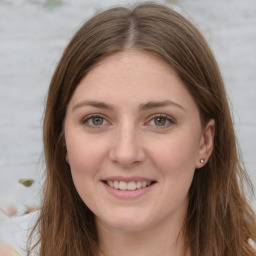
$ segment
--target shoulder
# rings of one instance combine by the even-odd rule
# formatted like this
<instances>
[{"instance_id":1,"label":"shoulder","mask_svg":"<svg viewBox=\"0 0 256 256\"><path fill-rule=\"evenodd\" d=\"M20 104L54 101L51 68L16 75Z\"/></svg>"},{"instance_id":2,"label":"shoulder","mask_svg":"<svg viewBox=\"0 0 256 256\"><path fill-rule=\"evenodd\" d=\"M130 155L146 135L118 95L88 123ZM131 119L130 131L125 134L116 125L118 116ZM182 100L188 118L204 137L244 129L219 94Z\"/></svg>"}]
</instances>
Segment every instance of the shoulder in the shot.
<instances>
[{"instance_id":1,"label":"shoulder","mask_svg":"<svg viewBox=\"0 0 256 256\"><path fill-rule=\"evenodd\" d=\"M0 255L7 256L20 256L20 254L13 248L9 245L1 241L0 242Z\"/></svg>"},{"instance_id":2,"label":"shoulder","mask_svg":"<svg viewBox=\"0 0 256 256\"><path fill-rule=\"evenodd\" d=\"M1 221L0 224L0 240L2 243L1 247L6 249L6 244L10 245L13 248L17 251L16 255L22 255L20 256L26 255L26 245L28 236L34 224L35 223L39 213L38 212L35 212L21 216L15 216ZM13 253L15 256L14 252Z\"/></svg>"}]
</instances>

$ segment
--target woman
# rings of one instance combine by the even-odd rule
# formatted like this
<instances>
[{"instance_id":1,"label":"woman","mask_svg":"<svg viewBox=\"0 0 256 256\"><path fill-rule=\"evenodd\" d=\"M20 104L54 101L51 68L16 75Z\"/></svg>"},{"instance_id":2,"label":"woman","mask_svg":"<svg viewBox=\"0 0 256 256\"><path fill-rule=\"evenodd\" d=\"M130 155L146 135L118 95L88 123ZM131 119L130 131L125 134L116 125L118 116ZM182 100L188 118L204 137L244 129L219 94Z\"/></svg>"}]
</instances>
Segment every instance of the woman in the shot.
<instances>
[{"instance_id":1,"label":"woman","mask_svg":"<svg viewBox=\"0 0 256 256\"><path fill-rule=\"evenodd\" d=\"M75 35L65 50L51 81L44 119L44 146L47 176L44 187L44 195L39 217L30 238L37 235L38 241L29 245L28 256L35 251L40 255L132 255L221 256L256 255L252 243L256 241L256 230L255 215L247 201L244 190L244 183L251 185L248 177L239 159L233 126L223 83L217 64L207 44L201 34L190 22L174 11L158 4L148 3L139 5L132 10L124 8L114 8L98 14L85 23Z\"/></svg>"}]
</instances>

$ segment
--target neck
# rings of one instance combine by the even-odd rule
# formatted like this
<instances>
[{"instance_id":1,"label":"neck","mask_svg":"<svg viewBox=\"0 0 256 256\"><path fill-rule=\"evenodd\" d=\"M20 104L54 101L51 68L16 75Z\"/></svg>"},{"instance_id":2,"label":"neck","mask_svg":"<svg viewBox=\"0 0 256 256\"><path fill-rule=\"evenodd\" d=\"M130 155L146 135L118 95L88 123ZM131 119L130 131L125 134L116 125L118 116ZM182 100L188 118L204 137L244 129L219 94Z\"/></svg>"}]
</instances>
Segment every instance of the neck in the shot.
<instances>
[{"instance_id":1,"label":"neck","mask_svg":"<svg viewBox=\"0 0 256 256\"><path fill-rule=\"evenodd\" d=\"M98 222L98 230L100 246L101 253L100 256L126 256L130 255L137 256L144 256L148 255L153 256L190 256L189 251L185 249L185 238L182 230L183 222L178 222L176 220L169 224L167 226L166 222L162 223L158 223L155 227L142 231L132 232L123 231L108 227L103 224Z\"/></svg>"}]
</instances>

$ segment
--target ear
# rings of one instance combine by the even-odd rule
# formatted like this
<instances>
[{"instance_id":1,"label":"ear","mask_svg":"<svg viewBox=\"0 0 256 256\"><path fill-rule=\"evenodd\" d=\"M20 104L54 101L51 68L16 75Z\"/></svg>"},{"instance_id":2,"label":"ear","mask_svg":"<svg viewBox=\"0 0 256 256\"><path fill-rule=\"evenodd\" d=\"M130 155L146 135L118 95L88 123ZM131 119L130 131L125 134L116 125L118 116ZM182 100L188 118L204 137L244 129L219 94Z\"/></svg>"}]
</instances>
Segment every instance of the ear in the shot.
<instances>
[{"instance_id":1,"label":"ear","mask_svg":"<svg viewBox=\"0 0 256 256\"><path fill-rule=\"evenodd\" d=\"M67 151L66 154L66 161L69 165L69 157Z\"/></svg>"},{"instance_id":2,"label":"ear","mask_svg":"<svg viewBox=\"0 0 256 256\"><path fill-rule=\"evenodd\" d=\"M201 136L199 149L197 155L196 164L196 168L200 168L204 166L207 162L213 150L214 144L215 123L215 122L214 118L213 120L212 118L206 125L203 131Z\"/></svg>"},{"instance_id":3,"label":"ear","mask_svg":"<svg viewBox=\"0 0 256 256\"><path fill-rule=\"evenodd\" d=\"M64 136L64 131L62 131L62 134L61 134L63 142L63 146L65 149L66 153L65 158L67 163L69 164L69 158L66 146L66 142Z\"/></svg>"}]
</instances>

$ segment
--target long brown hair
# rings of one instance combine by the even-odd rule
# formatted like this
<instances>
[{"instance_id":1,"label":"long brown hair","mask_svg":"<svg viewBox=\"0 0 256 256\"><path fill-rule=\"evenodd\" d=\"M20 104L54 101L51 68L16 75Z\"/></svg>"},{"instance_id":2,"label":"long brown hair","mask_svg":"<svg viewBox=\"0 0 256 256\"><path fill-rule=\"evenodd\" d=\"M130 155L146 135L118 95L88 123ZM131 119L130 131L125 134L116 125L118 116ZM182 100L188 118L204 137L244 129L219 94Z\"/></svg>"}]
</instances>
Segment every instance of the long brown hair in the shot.
<instances>
[{"instance_id":1,"label":"long brown hair","mask_svg":"<svg viewBox=\"0 0 256 256\"><path fill-rule=\"evenodd\" d=\"M189 21L173 10L165 6L152 3L143 3L132 9L120 7L107 10L96 15L83 25L73 38L65 50L53 76L48 93L43 129L46 170L46 178L43 190L43 196L40 214L31 236L37 234L38 240L28 251L29 256L37 246L41 256L63 256L98 255L98 239L94 216L80 198L73 184L69 166L65 160L65 142L63 136L63 124L67 106L77 85L95 63L110 54L130 48L150 52L158 56L167 62L181 79L193 97L199 108L203 126L209 119L215 119L216 127L213 152L207 164L203 168L196 170L189 194L189 203L186 218L184 224L184 231L187 246L191 249L192 256L253 256L256 252L248 241L256 241L256 225L255 216L247 200L245 193L245 186L251 190L252 186L246 172L241 163L238 150L231 116L221 75L215 60L205 40L201 34Z\"/></svg>"}]
</instances>

